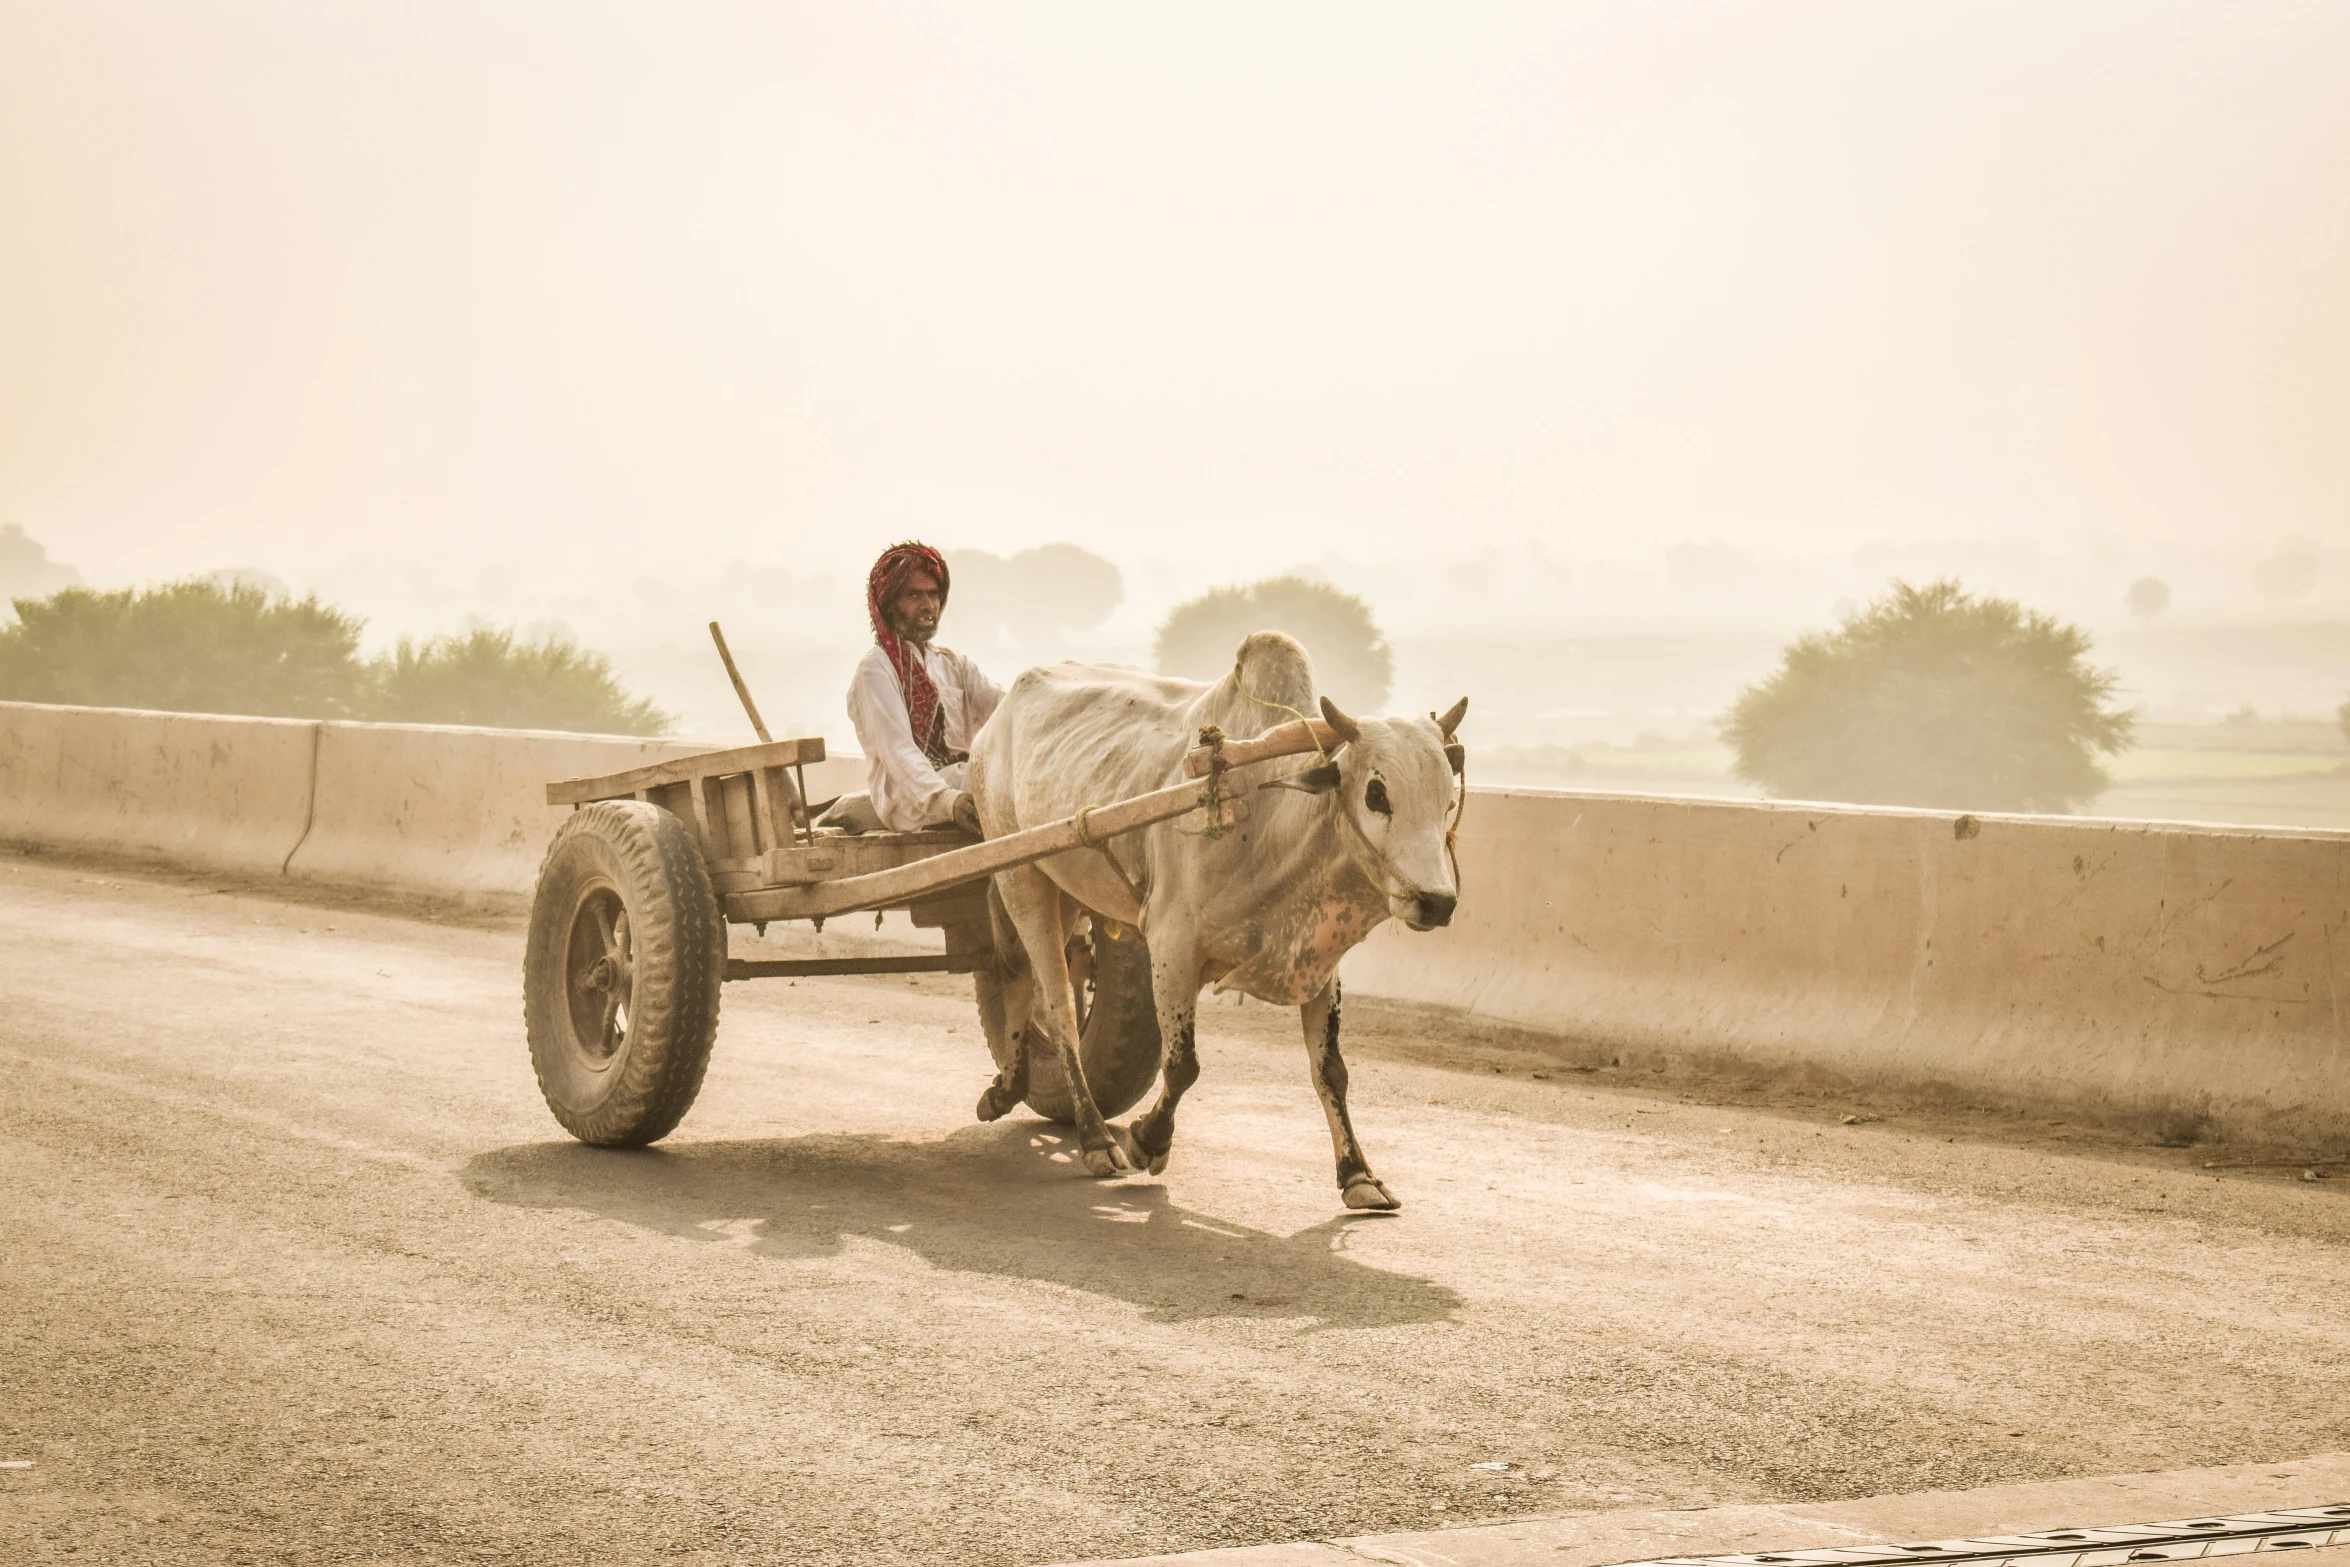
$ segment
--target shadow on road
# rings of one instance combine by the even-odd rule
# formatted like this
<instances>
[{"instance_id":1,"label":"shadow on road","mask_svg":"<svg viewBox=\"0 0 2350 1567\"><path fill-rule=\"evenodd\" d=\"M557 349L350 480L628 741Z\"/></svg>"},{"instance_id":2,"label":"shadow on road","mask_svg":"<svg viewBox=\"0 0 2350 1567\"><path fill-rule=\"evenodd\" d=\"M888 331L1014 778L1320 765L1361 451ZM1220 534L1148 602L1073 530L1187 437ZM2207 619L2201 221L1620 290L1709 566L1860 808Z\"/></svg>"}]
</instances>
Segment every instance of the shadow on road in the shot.
<instances>
[{"instance_id":1,"label":"shadow on road","mask_svg":"<svg viewBox=\"0 0 2350 1567\"><path fill-rule=\"evenodd\" d=\"M758 1255L787 1260L835 1255L851 1235L908 1249L940 1268L1049 1282L1143 1306L1152 1321L1184 1321L1215 1317L1314 1318L1321 1327L1365 1328L1442 1320L1462 1303L1450 1287L1357 1263L1344 1254L1348 1231L1375 1218L1343 1215L1284 1237L1178 1207L1162 1185L1097 1183L1072 1173L1066 1129L1029 1122L962 1129L942 1141L909 1142L878 1135L816 1135L784 1140L683 1143L645 1150L594 1149L568 1142L513 1146L478 1155L460 1177L478 1198L526 1208L580 1210L669 1235L743 1247Z\"/></svg>"}]
</instances>

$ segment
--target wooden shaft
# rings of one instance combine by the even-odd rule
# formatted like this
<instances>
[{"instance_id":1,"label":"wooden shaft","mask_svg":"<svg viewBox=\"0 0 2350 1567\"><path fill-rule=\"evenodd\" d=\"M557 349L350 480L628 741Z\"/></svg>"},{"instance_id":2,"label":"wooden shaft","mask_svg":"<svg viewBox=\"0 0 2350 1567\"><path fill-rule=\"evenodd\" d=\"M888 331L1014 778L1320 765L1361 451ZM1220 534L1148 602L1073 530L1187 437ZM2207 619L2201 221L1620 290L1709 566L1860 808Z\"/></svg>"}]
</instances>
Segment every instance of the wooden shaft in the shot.
<instances>
[{"instance_id":1,"label":"wooden shaft","mask_svg":"<svg viewBox=\"0 0 2350 1567\"><path fill-rule=\"evenodd\" d=\"M772 738L757 709L752 697L731 653L718 622L713 620L708 627L728 675L758 738L763 743L771 742Z\"/></svg>"},{"instance_id":2,"label":"wooden shaft","mask_svg":"<svg viewBox=\"0 0 2350 1567\"><path fill-rule=\"evenodd\" d=\"M782 960L727 960L722 978L729 982L760 978L927 973L970 973L993 964L992 954L980 950L958 953L852 958Z\"/></svg>"},{"instance_id":3,"label":"wooden shaft","mask_svg":"<svg viewBox=\"0 0 2350 1567\"><path fill-rule=\"evenodd\" d=\"M740 922L822 917L888 907L1058 854L1103 843L1110 838L1178 817L1203 805L1206 789L1188 782L1083 812L1076 816L881 871L802 886L731 893L723 899L728 919ZM1225 746L1227 760L1237 765L1312 751L1331 743L1326 725L1288 724L1258 739ZM1205 773L1205 747L1193 752Z\"/></svg>"},{"instance_id":4,"label":"wooden shaft","mask_svg":"<svg viewBox=\"0 0 2350 1567\"><path fill-rule=\"evenodd\" d=\"M1273 758L1317 750L1328 751L1340 743L1334 731L1324 720L1300 720L1289 722L1252 739L1225 742L1222 750L1227 767L1238 767ZM1211 765L1211 748L1203 745L1192 749L1185 757L1185 772L1192 777L1205 777Z\"/></svg>"},{"instance_id":5,"label":"wooden shaft","mask_svg":"<svg viewBox=\"0 0 2350 1567\"><path fill-rule=\"evenodd\" d=\"M1199 806L1202 787L1189 782L1082 813L1077 816L933 856L903 866L806 886L730 894L725 900L728 918L739 921L820 917L887 907L1056 854L1105 842L1108 838L1177 817Z\"/></svg>"}]
</instances>

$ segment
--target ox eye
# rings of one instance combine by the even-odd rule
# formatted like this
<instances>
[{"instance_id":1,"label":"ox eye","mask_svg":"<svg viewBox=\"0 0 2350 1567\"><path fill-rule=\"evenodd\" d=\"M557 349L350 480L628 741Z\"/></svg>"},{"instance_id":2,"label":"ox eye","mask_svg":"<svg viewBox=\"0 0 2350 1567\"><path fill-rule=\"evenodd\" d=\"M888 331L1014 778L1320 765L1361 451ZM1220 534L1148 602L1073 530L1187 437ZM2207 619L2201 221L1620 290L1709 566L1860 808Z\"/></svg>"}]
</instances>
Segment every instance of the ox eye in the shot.
<instances>
[{"instance_id":1,"label":"ox eye","mask_svg":"<svg viewBox=\"0 0 2350 1567\"><path fill-rule=\"evenodd\" d=\"M1368 809L1383 815L1392 816L1392 806L1382 778L1373 777L1366 788L1365 802Z\"/></svg>"}]
</instances>

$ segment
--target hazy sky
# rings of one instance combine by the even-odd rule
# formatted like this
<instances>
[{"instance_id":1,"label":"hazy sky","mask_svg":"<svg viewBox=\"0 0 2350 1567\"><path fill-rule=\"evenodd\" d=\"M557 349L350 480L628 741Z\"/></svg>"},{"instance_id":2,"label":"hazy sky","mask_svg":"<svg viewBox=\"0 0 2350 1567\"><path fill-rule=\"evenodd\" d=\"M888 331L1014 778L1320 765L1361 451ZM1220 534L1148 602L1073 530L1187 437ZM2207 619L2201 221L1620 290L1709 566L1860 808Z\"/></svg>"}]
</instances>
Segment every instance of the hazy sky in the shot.
<instances>
[{"instance_id":1,"label":"hazy sky","mask_svg":"<svg viewBox=\"0 0 2350 1567\"><path fill-rule=\"evenodd\" d=\"M104 580L247 563L291 573L357 553L467 562L554 553L621 576L740 558L835 564L906 531L994 549L1069 537L1125 558L1214 555L1247 569L1326 553L1410 561L1533 536L1570 556L1719 538L1764 551L1963 537L2350 540L2350 3L1722 3L989 5L0 0L0 512Z\"/></svg>"}]
</instances>

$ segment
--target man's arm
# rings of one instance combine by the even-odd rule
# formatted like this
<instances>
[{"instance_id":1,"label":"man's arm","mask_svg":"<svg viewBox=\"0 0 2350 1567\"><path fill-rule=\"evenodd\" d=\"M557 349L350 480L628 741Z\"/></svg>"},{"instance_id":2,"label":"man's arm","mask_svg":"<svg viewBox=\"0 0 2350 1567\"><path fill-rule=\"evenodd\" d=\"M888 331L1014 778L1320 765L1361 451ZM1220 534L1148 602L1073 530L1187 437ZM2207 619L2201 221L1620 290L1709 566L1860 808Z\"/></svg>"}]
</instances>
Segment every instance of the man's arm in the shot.
<instances>
[{"instance_id":1,"label":"man's arm","mask_svg":"<svg viewBox=\"0 0 2350 1567\"><path fill-rule=\"evenodd\" d=\"M951 820L957 789L940 776L914 739L904 699L886 657L876 649L860 662L849 689L848 710L868 762L868 789L878 817L892 830L912 831Z\"/></svg>"}]
</instances>

